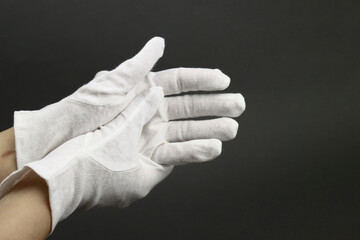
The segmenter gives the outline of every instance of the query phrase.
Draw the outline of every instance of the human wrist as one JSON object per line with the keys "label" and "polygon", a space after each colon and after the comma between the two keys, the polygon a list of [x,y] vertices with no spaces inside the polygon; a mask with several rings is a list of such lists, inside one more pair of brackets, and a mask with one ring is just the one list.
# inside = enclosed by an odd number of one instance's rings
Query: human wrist
{"label": "human wrist", "polygon": [[0,132],[0,182],[1,182],[10,174],[17,169],[16,162],[15,141],[14,133],[14,129],[10,128],[2,132]]}
{"label": "human wrist", "polygon": [[1,155],[0,158],[0,182],[1,182],[9,175],[13,172],[17,170],[16,161],[16,154],[15,150],[8,152]]}
{"label": "human wrist", "polygon": [[[0,239],[10,239],[9,236],[13,239],[44,239],[50,231],[51,227],[51,215],[49,207],[48,194],[47,186],[44,180],[42,179],[31,170],[27,169],[27,171],[20,171],[24,173],[20,180],[0,199]],[[10,220],[7,216],[13,216]],[[20,228],[17,226],[23,226]]]}

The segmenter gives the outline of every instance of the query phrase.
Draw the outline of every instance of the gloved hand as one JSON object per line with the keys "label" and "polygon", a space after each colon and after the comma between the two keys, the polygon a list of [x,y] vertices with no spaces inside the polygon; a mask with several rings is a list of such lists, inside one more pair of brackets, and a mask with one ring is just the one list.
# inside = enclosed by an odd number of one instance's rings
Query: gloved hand
{"label": "gloved hand", "polygon": [[[214,159],[221,151],[221,142],[216,139],[190,141],[182,143],[163,143],[164,139],[178,141],[201,138],[217,138],[225,140],[235,137],[238,125],[232,120],[225,118],[195,122],[191,121],[186,121],[167,123],[167,119],[173,119],[213,115],[238,116],[244,109],[242,96],[236,94],[232,95],[203,96],[203,98],[197,98],[193,96],[181,96],[168,98],[161,103],[163,96],[161,88],[156,87],[134,99],[124,111],[112,121],[98,130],[77,137],[65,143],[41,160],[27,164],[24,168],[13,173],[0,185],[0,198],[5,195],[7,191],[25,176],[31,169],[48,182],[49,198],[52,216],[52,231],[58,222],[71,214],[77,208],[91,208],[97,206],[112,206],[125,207],[135,200],[146,196],[153,187],[167,176],[175,165]],[[212,126],[221,128],[207,132],[211,123],[216,123]],[[183,134],[190,129],[193,133]]]}
{"label": "gloved hand", "polygon": [[208,91],[224,90],[229,84],[230,79],[219,70],[184,68],[166,70],[155,73],[150,71],[158,59],[163,55],[164,45],[164,40],[158,36],[149,41],[137,55],[123,63],[115,69],[108,72],[104,71],[97,75],[92,81],[80,88],[76,92],[62,100],[37,111],[23,111],[15,112],[14,120],[17,160],[18,170],[27,163],[41,159],[46,155],[64,142],[82,134],[92,131],[114,119],[129,103],[137,95],[153,86],[160,86],[164,88],[166,96],[183,92],[203,90]]}

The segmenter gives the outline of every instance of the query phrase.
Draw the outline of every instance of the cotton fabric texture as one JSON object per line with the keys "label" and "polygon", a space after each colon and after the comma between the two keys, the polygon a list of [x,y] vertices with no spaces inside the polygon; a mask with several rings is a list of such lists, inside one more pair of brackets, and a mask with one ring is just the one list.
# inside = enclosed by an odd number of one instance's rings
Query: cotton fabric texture
{"label": "cotton fabric texture", "polygon": [[[19,170],[13,173],[0,184],[0,199],[30,171],[36,172],[48,185],[53,230],[58,222],[70,215],[76,208],[88,208],[106,206],[126,207],[132,202],[147,195],[152,188],[166,177],[176,165],[209,161],[220,155],[223,142],[235,138],[239,124],[231,117],[238,117],[245,109],[245,101],[241,94],[221,93],[172,96],[181,93],[195,91],[216,91],[225,89],[229,86],[230,78],[217,69],[191,68],[177,68],[151,73],[151,68],[163,54],[164,42],[163,38],[155,37],[134,57],[113,70],[99,72],[92,81],[80,88],[73,94],[57,103],[48,106],[38,111],[21,111],[15,113],[15,135]],[[193,120],[199,117],[214,118],[205,120]]]}

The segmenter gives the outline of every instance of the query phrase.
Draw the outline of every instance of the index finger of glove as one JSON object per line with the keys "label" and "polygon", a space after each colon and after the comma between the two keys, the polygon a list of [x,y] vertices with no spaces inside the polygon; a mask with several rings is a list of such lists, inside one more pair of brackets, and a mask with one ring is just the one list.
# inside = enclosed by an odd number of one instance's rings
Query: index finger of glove
{"label": "index finger of glove", "polygon": [[152,73],[148,74],[151,82],[152,80],[154,85],[162,87],[165,95],[179,94],[180,93],[194,91],[217,91],[226,89],[230,83],[230,78],[218,69],[196,68],[175,68]]}

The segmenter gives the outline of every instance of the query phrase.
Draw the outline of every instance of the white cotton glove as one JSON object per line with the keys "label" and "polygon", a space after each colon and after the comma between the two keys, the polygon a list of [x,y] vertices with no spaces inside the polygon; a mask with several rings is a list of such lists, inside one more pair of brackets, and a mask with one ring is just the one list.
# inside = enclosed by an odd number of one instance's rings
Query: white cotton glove
{"label": "white cotton glove", "polygon": [[[46,181],[49,189],[49,197],[52,219],[52,231],[58,222],[67,217],[78,208],[91,208],[97,206],[110,206],[125,207],[135,200],[146,196],[152,188],[170,173],[174,165],[211,160],[218,156],[221,151],[221,141],[213,138],[228,140],[235,137],[237,129],[237,124],[233,119],[223,118],[211,120],[166,122],[170,119],[185,118],[201,116],[222,115],[237,116],[241,114],[244,109],[243,98],[238,94],[205,95],[200,98],[193,96],[183,96],[173,97],[163,100],[163,93],[161,88],[155,87],[135,98],[123,112],[112,121],[95,131],[77,137],[68,141],[53,151],[41,160],[26,164],[24,168],[13,173],[0,185],[0,198],[4,195],[31,170],[35,172]],[[170,141],[181,141],[201,138],[202,139],[178,143],[166,143]],[[210,104],[205,103],[210,100]]]}
{"label": "white cotton glove", "polygon": [[168,120],[184,119],[205,116],[224,116],[235,117],[240,115],[245,109],[245,103],[243,97],[239,94],[214,94],[168,97],[162,100],[163,96],[161,88],[151,88],[149,93],[140,95],[132,101],[122,113],[112,121],[98,130],[77,137],[65,143],[46,156],[44,159],[27,164],[24,168],[13,173],[0,184],[0,199],[32,169],[47,182],[49,190],[49,198],[52,216],[52,231],[57,223],[68,216],[77,208],[89,208],[97,206],[112,206],[125,207],[135,200],[144,197],[152,188],[169,174],[174,166],[194,162],[201,162],[215,159],[221,152],[221,140],[230,140],[236,136],[238,125],[234,120],[225,117],[211,120],[192,120],[170,121]]}
{"label": "white cotton glove", "polygon": [[126,61],[111,71],[102,71],[90,82],[79,89],[75,93],[56,103],[37,111],[23,111],[15,112],[14,120],[17,160],[18,170],[27,163],[41,159],[64,142],[82,134],[92,131],[109,122],[122,111],[135,96],[153,86],[162,86],[166,96],[190,91],[216,91],[225,89],[230,84],[230,78],[217,69],[187,68],[170,69],[158,72],[150,72],[151,68],[162,55],[164,48],[164,40],[158,36],[148,42],[136,56]]}

